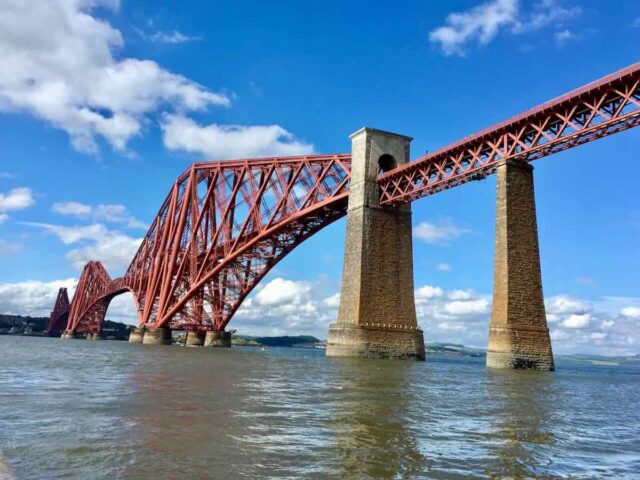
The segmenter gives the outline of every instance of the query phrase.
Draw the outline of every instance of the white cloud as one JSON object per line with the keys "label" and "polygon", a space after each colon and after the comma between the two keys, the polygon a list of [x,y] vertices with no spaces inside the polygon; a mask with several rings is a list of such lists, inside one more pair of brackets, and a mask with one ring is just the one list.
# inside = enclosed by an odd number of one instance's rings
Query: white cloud
{"label": "white cloud", "polygon": [[546,299],[545,302],[547,313],[553,315],[576,314],[584,314],[590,312],[592,309],[591,305],[587,302],[572,297],[567,295],[558,295]]}
{"label": "white cloud", "polygon": [[25,224],[43,229],[52,234],[56,235],[63,244],[68,245],[79,244],[78,248],[74,248],[65,255],[75,269],[81,270],[88,261],[94,260],[102,262],[106,269],[111,273],[124,270],[130,263],[136,253],[143,238],[134,238],[117,231],[107,229],[103,224],[94,224],[83,226],[63,226],[39,223],[25,222]]}
{"label": "white cloud", "polygon": [[72,201],[68,202],[57,202],[53,204],[52,210],[57,213],[82,219],[90,218],[98,222],[102,221],[112,223],[123,224],[131,228],[138,228],[147,229],[146,224],[137,220],[129,211],[126,206],[119,204],[100,204],[95,207],[77,202]]}
{"label": "white cloud", "polygon": [[467,234],[471,232],[471,230],[458,226],[450,220],[445,220],[438,223],[422,222],[413,228],[413,235],[418,239],[432,245],[448,245],[450,241]]}
{"label": "white cloud", "polygon": [[9,218],[8,214],[0,213],[0,225],[7,221]]}
{"label": "white cloud", "polygon": [[0,193],[0,213],[22,210],[34,205],[35,203],[31,189],[25,187],[11,189],[7,194]]}
{"label": "white cloud", "polygon": [[447,272],[451,271],[452,269],[451,265],[447,263],[439,263],[436,268],[440,271]]}
{"label": "white cloud", "polygon": [[590,338],[593,340],[597,341],[604,340],[607,336],[607,334],[603,332],[594,332],[590,334]]}
{"label": "white cloud", "polygon": [[575,38],[575,36],[570,30],[566,29],[554,33],[554,37],[557,42],[561,44],[566,43],[566,42]]}
{"label": "white cloud", "polygon": [[299,304],[309,298],[311,287],[305,282],[296,282],[279,278],[275,278],[264,286],[257,294],[255,298],[256,303],[261,306],[279,306],[292,303]]}
{"label": "white cloud", "polygon": [[240,333],[255,335],[285,335],[308,334],[315,335],[319,338],[326,338],[329,323],[336,321],[339,302],[339,293],[328,295],[322,285],[317,282],[297,281],[288,280],[278,277],[267,282],[264,286],[259,285],[256,292],[251,295],[242,305],[236,314],[232,323],[233,328],[238,328]]}
{"label": "white cloud", "polygon": [[69,215],[77,217],[86,217],[91,213],[92,209],[90,206],[77,202],[71,201],[69,202],[57,202],[53,204],[52,209],[55,213],[58,213],[64,215]]}
{"label": "white cloud", "polygon": [[613,320],[603,320],[600,326],[601,329],[608,329],[612,328],[615,324],[615,321]]}
{"label": "white cloud", "polygon": [[620,312],[623,316],[634,319],[640,319],[640,307],[625,307]]}
{"label": "white cloud", "polygon": [[192,36],[184,34],[176,30],[174,30],[170,33],[160,31],[156,31],[151,33],[147,33],[141,30],[137,29],[137,33],[143,38],[151,42],[165,44],[179,44],[194,41],[202,40],[202,38],[197,36]]}
{"label": "white cloud", "polygon": [[[0,256],[12,254],[17,252],[22,249],[20,244],[11,243],[4,240],[0,238]],[[0,223],[2,223],[2,218],[0,214]]]}
{"label": "white cloud", "polygon": [[0,178],[7,179],[11,179],[15,177],[10,173],[8,172],[1,172],[0,170]]}
{"label": "white cloud", "polygon": [[313,145],[294,139],[293,135],[278,125],[267,125],[253,126],[212,124],[205,126],[201,126],[191,119],[180,115],[167,114],[162,122],[163,138],[165,147],[171,150],[179,150],[199,154],[212,160],[217,159],[230,159],[271,156],[284,156],[313,153],[314,149]]}
{"label": "white cloud", "polygon": [[563,321],[561,325],[566,328],[577,329],[587,328],[590,324],[591,316],[590,314],[583,314],[579,315],[575,314],[571,314],[567,319]]}
{"label": "white cloud", "polygon": [[456,316],[462,316],[478,314],[486,314],[490,313],[490,301],[486,297],[481,299],[461,301],[455,301],[445,304],[444,309],[445,313]]}
{"label": "white cloud", "polygon": [[431,31],[429,37],[431,42],[439,46],[445,55],[454,55],[465,56],[466,47],[471,43],[477,42],[483,46],[492,41],[502,30],[513,35],[540,29],[552,24],[559,24],[580,14],[582,10],[578,7],[568,8],[562,7],[557,0],[543,0],[533,5],[530,11],[522,12],[519,0],[490,0],[466,11],[452,13],[447,17],[446,24]]}
{"label": "white cloud", "polygon": [[22,282],[12,283],[0,283],[0,312],[8,314],[18,315],[41,316],[48,316],[53,308],[59,287],[66,287],[71,298],[77,282],[77,280],[73,278],[48,282],[44,282],[31,280]]}
{"label": "white cloud", "polygon": [[444,291],[439,287],[435,287],[428,285],[424,285],[426,286],[421,287],[415,291],[415,295],[416,299],[420,300],[425,299],[429,299],[442,297],[444,295]]}
{"label": "white cloud", "polygon": [[200,110],[212,105],[228,106],[231,102],[226,95],[212,92],[186,78],[163,69],[154,61],[132,58],[118,58],[117,51],[125,45],[121,33],[104,20],[93,15],[97,6],[117,10],[119,2],[114,0],[43,0],[35,1],[7,0],[0,3],[0,51],[2,51],[3,67],[0,71],[0,111],[27,112],[69,133],[74,148],[86,152],[97,152],[97,138],[104,138],[115,150],[125,150],[130,139],[140,134],[147,115],[160,110]]}

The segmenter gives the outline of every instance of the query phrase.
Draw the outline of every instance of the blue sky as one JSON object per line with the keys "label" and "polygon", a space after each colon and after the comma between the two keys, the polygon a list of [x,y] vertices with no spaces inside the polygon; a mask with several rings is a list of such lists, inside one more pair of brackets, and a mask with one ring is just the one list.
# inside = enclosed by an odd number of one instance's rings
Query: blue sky
{"label": "blue sky", "polygon": [[[176,176],[193,161],[279,154],[349,152],[349,134],[365,125],[413,136],[412,155],[417,157],[639,60],[640,18],[635,0],[619,1],[612,10],[606,2],[565,0],[494,0],[375,2],[184,2],[121,0],[7,1],[0,6],[0,48],[4,62],[0,82],[0,312],[47,314],[58,284],[72,287],[85,260],[101,259],[114,277],[122,273]],[[535,174],[544,287],[554,347],[558,352],[640,353],[640,288],[639,284],[640,172],[627,166],[638,156],[640,134],[633,130],[535,162]],[[491,309],[495,179],[491,178],[414,202],[416,298],[426,339],[484,346]],[[310,333],[325,337],[327,325],[334,319],[341,273],[345,223],[341,220],[299,247],[270,274],[231,324],[245,333]],[[123,320],[131,319],[130,299],[118,298],[107,316]]]}

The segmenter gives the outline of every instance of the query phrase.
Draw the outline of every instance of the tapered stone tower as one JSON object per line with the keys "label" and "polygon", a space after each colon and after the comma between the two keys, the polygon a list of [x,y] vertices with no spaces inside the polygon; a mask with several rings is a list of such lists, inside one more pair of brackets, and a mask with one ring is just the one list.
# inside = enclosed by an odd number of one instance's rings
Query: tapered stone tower
{"label": "tapered stone tower", "polygon": [[526,163],[508,160],[497,168],[497,196],[493,307],[486,363],[488,367],[545,370],[555,370],[545,310],[541,276],[533,178],[533,167]]}
{"label": "tapered stone tower", "polygon": [[347,227],[340,307],[337,321],[329,327],[327,356],[358,356],[425,360],[423,332],[418,328],[414,301],[411,204],[398,207],[381,207],[379,203],[379,186],[376,179],[380,171],[385,171],[408,162],[411,138],[365,127],[352,135],[352,155],[351,178],[347,218]]}

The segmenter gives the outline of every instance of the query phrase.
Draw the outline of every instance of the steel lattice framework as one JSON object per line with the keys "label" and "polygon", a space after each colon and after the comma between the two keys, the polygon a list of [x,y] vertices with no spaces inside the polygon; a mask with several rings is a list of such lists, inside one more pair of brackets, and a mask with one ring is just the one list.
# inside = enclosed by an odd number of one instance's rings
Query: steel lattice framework
{"label": "steel lattice framework", "polygon": [[58,335],[65,330],[67,326],[70,307],[69,297],[66,288],[60,288],[52,311],[47,325],[46,332],[49,335]]}
{"label": "steel lattice framework", "polygon": [[[109,304],[114,297],[130,290],[125,284],[123,278],[111,279],[103,265],[95,260],[86,264],[80,277],[71,305],[67,327],[66,331],[78,333],[99,333]],[[137,299],[134,291],[134,301]]]}
{"label": "steel lattice framework", "polygon": [[[164,327],[186,330],[223,330],[246,297],[269,270],[294,248],[315,233],[346,214],[349,190],[351,157],[344,154],[196,163],[178,177],[123,278],[112,280],[99,262],[90,262],[85,266],[72,302],[67,330],[82,333],[98,333],[109,303],[114,296],[127,291],[133,292],[140,326]],[[640,63],[631,66],[380,176],[380,203],[389,208],[490,175],[504,160],[531,161],[640,125]]]}
{"label": "steel lattice framework", "polygon": [[387,205],[406,203],[470,181],[484,178],[493,173],[500,162],[510,159],[529,162],[637,126],[640,122],[640,62],[539,106],[524,113],[382,175],[379,179],[381,190],[380,204]]}

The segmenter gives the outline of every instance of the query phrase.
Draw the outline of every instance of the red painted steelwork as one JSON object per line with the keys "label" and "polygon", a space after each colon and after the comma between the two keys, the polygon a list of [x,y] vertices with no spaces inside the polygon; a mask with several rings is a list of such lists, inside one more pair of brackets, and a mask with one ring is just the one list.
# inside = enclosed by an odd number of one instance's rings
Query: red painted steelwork
{"label": "red painted steelwork", "polygon": [[640,125],[640,62],[606,77],[539,106],[522,114],[386,173],[379,178],[381,189],[380,204],[385,205],[402,204],[474,180],[481,179],[493,173],[500,162],[510,159],[524,161],[531,161]]}
{"label": "red painted steelwork", "polygon": [[47,335],[58,335],[66,329],[67,325],[70,307],[70,304],[66,288],[60,288],[55,302],[53,311],[51,312],[46,331]]}
{"label": "red painted steelwork", "polygon": [[[137,307],[139,325],[202,331],[224,329],[242,302],[268,271],[294,248],[319,230],[346,214],[350,179],[351,155],[345,154],[243,160],[194,164],[177,179],[123,278],[112,281],[100,262],[90,262],[85,266],[73,299],[67,330],[79,333],[99,333],[109,301],[116,295],[131,290]],[[494,173],[497,165],[507,159],[530,161],[640,125],[640,64],[636,64],[502,123],[380,176],[381,204],[391,206],[408,202]]]}
{"label": "red painted steelwork", "polygon": [[[112,299],[116,296],[130,290],[123,278],[111,279],[103,265],[96,261],[91,261],[85,265],[73,298],[66,331],[77,333],[100,333],[107,309]],[[134,302],[136,297],[134,292]]]}
{"label": "red painted steelwork", "polygon": [[185,330],[223,330],[243,300],[270,269],[296,246],[319,230],[345,214],[350,176],[350,155],[315,156],[259,159],[194,164],[177,179],[125,276],[125,283],[135,292],[140,303],[141,324],[156,327],[169,326]]}

